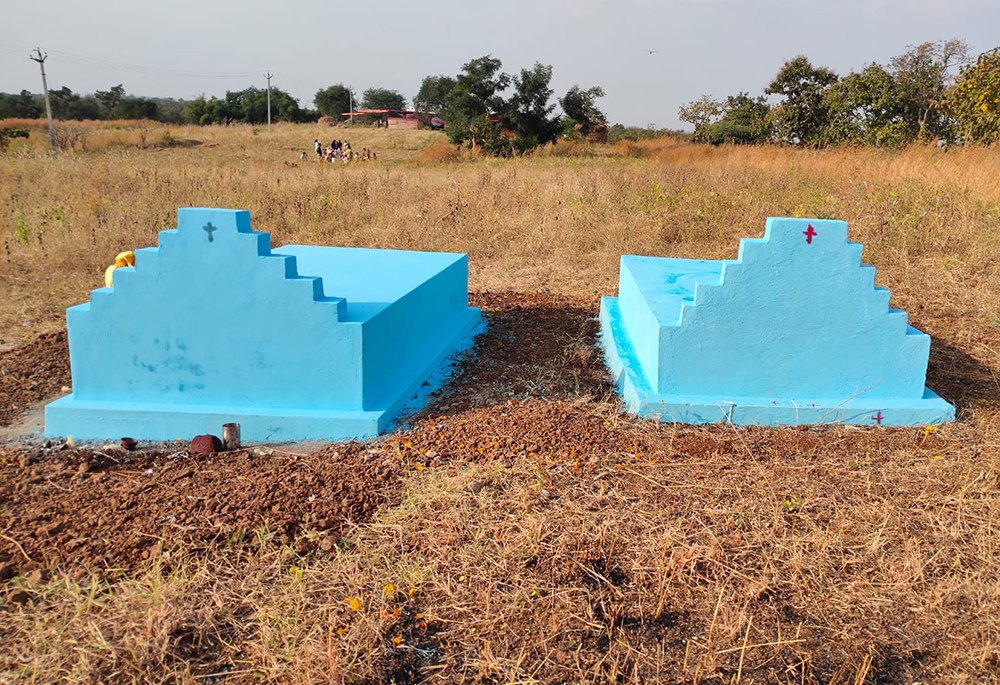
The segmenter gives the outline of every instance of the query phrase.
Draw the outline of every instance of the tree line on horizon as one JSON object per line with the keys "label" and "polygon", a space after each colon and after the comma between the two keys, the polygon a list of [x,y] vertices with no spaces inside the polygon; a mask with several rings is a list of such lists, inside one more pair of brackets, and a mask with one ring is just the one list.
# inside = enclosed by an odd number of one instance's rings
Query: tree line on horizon
{"label": "tree line on horizon", "polygon": [[[558,102],[564,112],[557,115],[550,84],[553,67],[536,62],[533,67],[512,75],[501,72],[502,62],[489,55],[468,61],[456,76],[425,76],[413,101],[414,109],[444,118],[449,139],[456,144],[474,144],[495,155],[507,155],[564,138],[584,138],[594,129],[607,126],[607,118],[595,103],[605,93],[599,86],[583,89],[575,85]],[[53,117],[59,120],[110,120],[145,119],[169,123],[187,123],[200,125],[244,123],[258,125],[267,121],[267,89],[254,87],[228,92],[222,97],[200,96],[191,100],[130,96],[120,83],[106,90],[83,96],[66,87],[49,91]],[[326,117],[343,122],[355,108],[407,110],[407,100],[399,91],[375,86],[364,91],[359,99],[353,90],[341,83],[318,90],[314,98],[316,110],[301,107],[298,100],[279,88],[270,88],[271,120],[305,123]],[[44,97],[23,90],[18,94],[0,93],[0,118],[38,119],[44,116]],[[611,130],[620,137],[642,137],[643,130],[616,125]]]}
{"label": "tree line on horizon", "polygon": [[[804,54],[787,61],[759,97],[743,92],[719,100],[706,95],[680,108],[678,118],[693,125],[695,142],[742,144],[781,143],[815,148],[847,144],[897,148],[911,143],[936,141],[992,144],[1000,142],[1000,47],[983,53],[972,62],[969,47],[963,40],[955,39],[913,45],[886,65],[873,63],[842,78],[829,68],[814,66]],[[767,96],[780,98],[772,105]]]}

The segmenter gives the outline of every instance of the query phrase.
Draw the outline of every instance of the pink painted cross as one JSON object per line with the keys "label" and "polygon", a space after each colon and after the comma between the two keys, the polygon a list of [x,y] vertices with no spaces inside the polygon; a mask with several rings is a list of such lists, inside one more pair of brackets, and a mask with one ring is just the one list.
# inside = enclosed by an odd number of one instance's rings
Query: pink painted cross
{"label": "pink painted cross", "polygon": [[810,223],[807,231],[803,231],[802,233],[807,236],[807,244],[811,244],[812,240],[814,236],[818,235]]}
{"label": "pink painted cross", "polygon": [[879,426],[881,425],[882,421],[885,417],[884,418],[882,414],[880,410],[876,416],[869,417],[873,420],[876,421]]}

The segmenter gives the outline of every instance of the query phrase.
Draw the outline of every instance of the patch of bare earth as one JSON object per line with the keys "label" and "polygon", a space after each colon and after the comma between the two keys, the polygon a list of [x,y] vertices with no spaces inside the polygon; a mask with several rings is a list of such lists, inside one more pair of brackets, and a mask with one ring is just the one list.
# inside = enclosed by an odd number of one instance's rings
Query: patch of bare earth
{"label": "patch of bare earth", "polygon": [[959,404],[961,422],[934,430],[833,427],[771,429],[666,425],[621,415],[595,344],[597,301],[528,293],[482,293],[472,296],[490,323],[454,379],[406,429],[374,442],[332,445],[311,453],[269,448],[200,458],[164,448],[133,453],[37,446],[0,448],[0,680],[100,682],[627,683],[972,683],[996,681],[1000,672],[1000,449],[995,437],[1000,396],[990,367],[961,350],[935,343],[928,377],[932,387]]}
{"label": "patch of bare earth", "polygon": [[56,395],[62,387],[70,385],[70,370],[66,332],[41,334],[25,344],[0,353],[0,427],[7,426],[15,422],[40,402]]}

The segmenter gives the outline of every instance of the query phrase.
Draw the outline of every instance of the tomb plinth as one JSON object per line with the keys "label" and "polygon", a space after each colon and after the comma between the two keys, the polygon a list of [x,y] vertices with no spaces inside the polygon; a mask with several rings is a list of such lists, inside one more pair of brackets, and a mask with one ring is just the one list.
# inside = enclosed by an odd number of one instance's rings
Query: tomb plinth
{"label": "tomb plinth", "polygon": [[702,260],[622,256],[618,298],[602,298],[600,317],[606,360],[629,412],[680,423],[789,424],[922,425],[954,420],[954,408],[924,385],[931,338],[908,324],[907,313],[889,307],[890,291],[875,286],[875,268],[861,264],[862,245],[847,241],[847,222],[833,220],[770,218],[763,239],[742,239],[736,260]]}
{"label": "tomb plinth", "polygon": [[364,438],[379,434],[450,354],[472,342],[470,333],[481,321],[479,310],[468,306],[468,256],[456,254],[291,245],[271,250],[269,233],[253,232],[247,211],[192,208],[178,210],[178,228],[161,232],[158,247],[136,250],[135,266],[116,269],[113,287],[94,290],[89,302],[66,310],[73,383],[73,393],[46,406],[46,435],[105,440],[127,435],[142,439],[167,440],[220,431],[224,423],[238,422],[245,441]]}

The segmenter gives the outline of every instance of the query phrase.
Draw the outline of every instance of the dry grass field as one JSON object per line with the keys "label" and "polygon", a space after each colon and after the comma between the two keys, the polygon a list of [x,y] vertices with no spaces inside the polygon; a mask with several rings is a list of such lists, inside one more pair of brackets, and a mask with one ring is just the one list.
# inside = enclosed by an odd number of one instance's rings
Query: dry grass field
{"label": "dry grass field", "polygon": [[[560,145],[508,161],[450,151],[440,134],[290,125],[264,129],[167,127],[132,122],[120,127],[77,124],[76,151],[51,158],[40,130],[0,155],[0,337],[20,349],[50,350],[66,306],[84,301],[118,251],[154,244],[182,205],[246,208],[271,241],[469,252],[471,287],[490,324],[461,378],[407,429],[372,443],[252,456],[260,473],[228,473],[222,463],[179,457],[170,447],[109,461],[95,449],[58,451],[11,443],[0,451],[0,682],[206,683],[785,683],[860,684],[1000,682],[1000,437],[1000,150],[915,148],[903,151],[706,147],[666,140],[603,146]],[[614,295],[622,253],[708,258],[735,258],[740,237],[761,235],[767,216],[841,218],[911,323],[934,336],[928,384],[958,406],[958,422],[941,428],[863,429],[847,427],[752,429],[660,425],[621,414],[593,345],[597,295]],[[358,482],[381,502],[320,526],[310,516],[316,505],[277,497],[314,481],[346,483],[352,470],[341,463],[382,467],[380,481]],[[211,485],[225,502],[203,524],[113,512],[127,498],[136,510],[154,506],[145,482],[191,494]],[[310,145],[316,136],[376,150],[379,161],[346,166],[315,163]],[[261,499],[240,505],[247,483],[253,481]],[[71,498],[85,515],[44,503]],[[29,499],[45,516],[24,516]]]}

